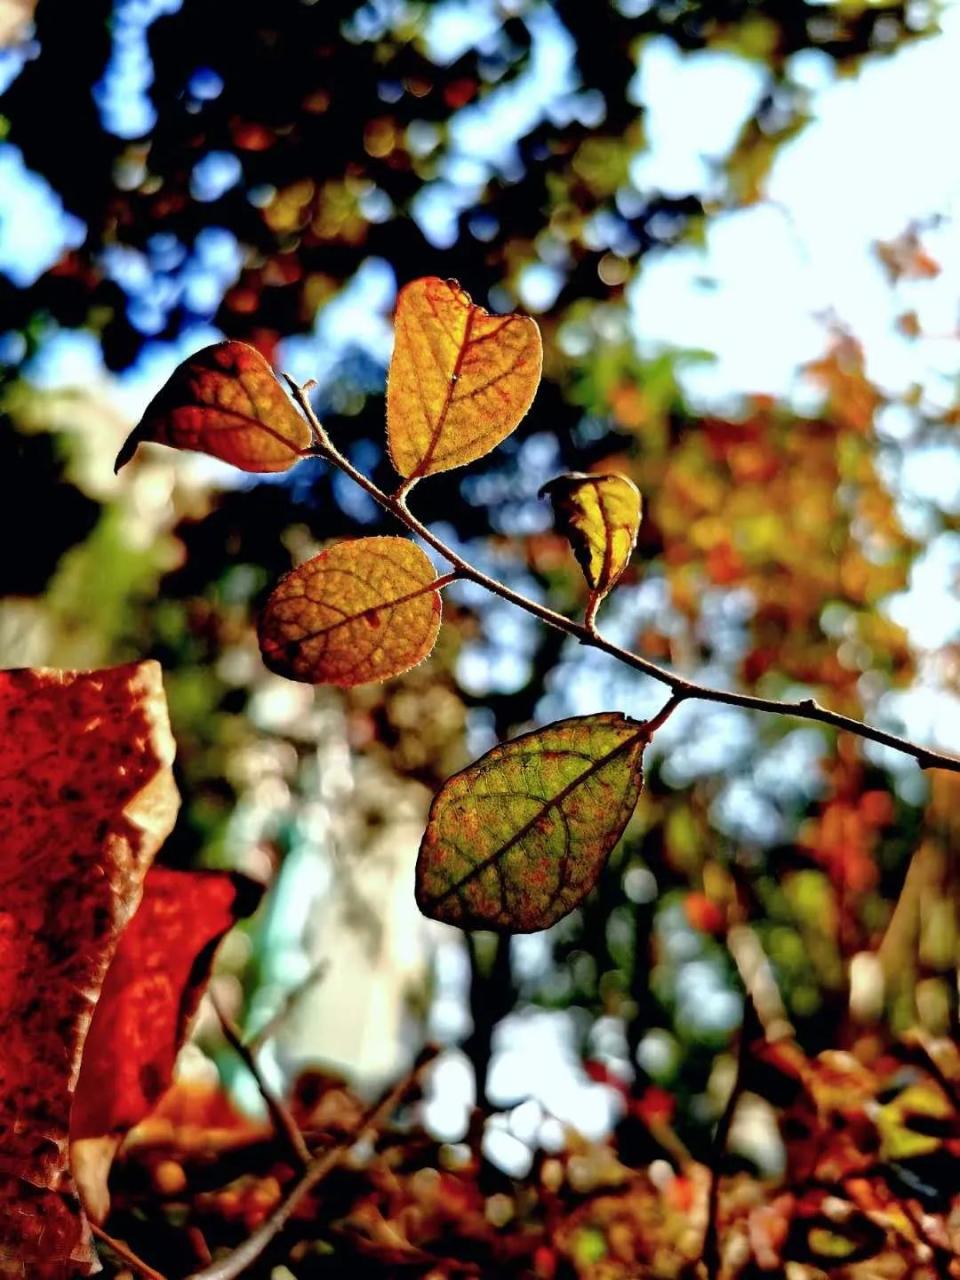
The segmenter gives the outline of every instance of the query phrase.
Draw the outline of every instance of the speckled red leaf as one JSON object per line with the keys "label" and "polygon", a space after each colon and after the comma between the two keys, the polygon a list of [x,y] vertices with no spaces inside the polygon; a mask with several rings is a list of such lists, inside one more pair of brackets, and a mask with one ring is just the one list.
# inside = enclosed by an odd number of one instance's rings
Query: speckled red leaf
{"label": "speckled red leaf", "polygon": [[0,1084],[0,1273],[43,1280],[87,1274],[97,1267],[68,1165],[69,1117],[83,1044],[100,989],[123,927],[136,908],[149,862],[173,825],[178,799],[170,768],[174,753],[159,665],[149,662],[96,672],[0,671]]}
{"label": "speckled red leaf", "polygon": [[640,795],[642,754],[648,738],[646,726],[615,712],[568,719],[499,745],[462,772],[449,779],[434,799],[416,867],[416,897],[422,911],[433,918],[462,927],[527,932],[547,928],[573,909],[593,887],[610,851],[619,839]]}
{"label": "speckled red leaf", "polygon": [[106,976],[86,1041],[70,1121],[73,1168],[89,1215],[99,1222],[107,1213],[106,1179],[114,1152],[127,1131],[148,1115],[171,1082],[175,1059],[208,980],[215,950],[233,923],[255,910],[262,891],[257,883],[239,875],[210,871],[180,871],[155,866],[146,878],[141,906],[124,932]]}
{"label": "speckled red leaf", "polygon": [[146,409],[142,419],[125,443],[116,460],[116,471],[130,460],[141,442],[151,442],[208,453],[244,470],[259,473],[284,471],[296,463],[311,440],[309,426],[290,400],[267,361],[254,347],[230,340],[204,348],[180,365]]}

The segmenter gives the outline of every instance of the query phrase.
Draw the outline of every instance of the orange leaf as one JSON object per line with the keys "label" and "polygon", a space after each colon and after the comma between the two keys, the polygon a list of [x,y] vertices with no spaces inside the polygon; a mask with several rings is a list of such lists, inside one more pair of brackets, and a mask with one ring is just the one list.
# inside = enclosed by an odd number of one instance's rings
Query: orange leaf
{"label": "orange leaf", "polygon": [[155,853],[173,825],[178,799],[170,768],[174,751],[158,664],[147,662],[98,672],[12,671],[0,673],[0,807],[3,813],[0,866],[0,1274],[16,1263],[16,1274],[43,1280],[89,1273],[97,1267],[68,1166],[67,1143],[74,1084],[94,1005],[123,927],[137,906],[144,876]]}
{"label": "orange leaf", "polygon": [[259,641],[265,664],[280,675],[305,682],[350,686],[389,679],[416,665],[433,649],[441,621],[441,597],[432,584],[438,579],[430,560],[419,547],[404,538],[385,536],[341,542],[291,571],[277,584],[259,620]]}
{"label": "orange leaf", "polygon": [[244,876],[212,871],[180,871],[155,866],[147,875],[141,904],[121,938],[106,977],[85,1044],[70,1122],[71,1158],[86,1210],[98,1222],[105,1218],[109,1202],[105,1183],[115,1150],[126,1133],[149,1113],[172,1080],[175,1058],[206,985],[217,945],[237,920],[252,913],[260,899],[261,887]]}
{"label": "orange leaf", "polygon": [[456,468],[484,456],[514,430],[532,403],[541,375],[542,353],[539,329],[532,319],[517,315],[495,316],[476,306],[456,282],[427,277],[408,284],[401,292],[397,303],[395,346],[388,377],[387,404],[388,447],[393,465],[401,476],[412,479]]}
{"label": "orange leaf", "polygon": [[264,357],[252,347],[234,340],[206,347],[181,364],[148,406],[142,419],[120,450],[115,466],[117,471],[130,460],[141,442],[150,441],[207,453],[248,472],[278,472],[290,468],[312,441],[309,426],[288,397]]}

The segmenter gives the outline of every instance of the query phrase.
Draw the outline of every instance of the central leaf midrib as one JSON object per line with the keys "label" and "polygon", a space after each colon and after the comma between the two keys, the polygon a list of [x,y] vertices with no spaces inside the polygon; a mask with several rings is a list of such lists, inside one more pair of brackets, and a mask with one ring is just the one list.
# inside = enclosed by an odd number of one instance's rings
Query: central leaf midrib
{"label": "central leaf midrib", "polygon": [[620,754],[631,748],[644,737],[644,730],[643,727],[592,764],[547,801],[511,838],[465,873],[462,877],[440,893],[433,896],[428,900],[431,907],[435,907],[449,898],[503,857],[534,828],[544,815],[561,804],[579,786],[597,773]]}
{"label": "central leaf midrib", "polygon": [[422,476],[432,460],[441,436],[450,407],[455,393],[466,352],[470,344],[470,337],[476,311],[472,305],[467,316],[463,337],[460,343],[453,369],[449,376],[445,398],[425,452],[413,473],[414,476]]}
{"label": "central leaf midrib", "polygon": [[342,627],[350,625],[382,610],[391,609],[427,593],[437,591],[434,585],[435,579],[399,597],[368,606],[356,613],[348,615],[326,626],[319,627],[305,635],[295,643],[302,645],[320,636],[326,635]]}

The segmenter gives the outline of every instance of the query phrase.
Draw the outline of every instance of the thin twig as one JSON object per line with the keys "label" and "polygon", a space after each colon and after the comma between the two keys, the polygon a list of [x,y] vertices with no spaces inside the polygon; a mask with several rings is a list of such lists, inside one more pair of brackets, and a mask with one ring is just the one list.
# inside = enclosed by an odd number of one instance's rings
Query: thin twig
{"label": "thin twig", "polygon": [[952,1280],[953,1273],[951,1269],[951,1264],[956,1255],[938,1243],[930,1236],[923,1219],[923,1212],[909,1197],[902,1200],[900,1204],[913,1226],[922,1243],[930,1250],[934,1267],[940,1280]]}
{"label": "thin twig", "polygon": [[708,1202],[708,1219],[703,1241],[702,1256],[707,1280],[718,1280],[721,1266],[721,1254],[719,1234],[719,1196],[721,1177],[720,1167],[725,1154],[735,1113],[744,1089],[746,1066],[754,1036],[761,1027],[749,993],[745,993],[743,1019],[740,1033],[735,1077],[726,1104],[717,1124],[708,1160],[711,1178]]}
{"label": "thin twig", "polygon": [[268,1085],[256,1061],[254,1051],[244,1041],[238,1027],[228,1015],[211,988],[209,995],[220,1022],[224,1037],[243,1062],[253,1077],[267,1107],[276,1132],[281,1136],[299,1170],[307,1169],[311,1159],[311,1154],[297,1122],[287,1107]]}
{"label": "thin twig", "polygon": [[655,715],[645,722],[645,728],[647,735],[651,737],[666,721],[688,696],[684,693],[674,691],[668,700]]}
{"label": "thin twig", "polygon": [[912,743],[907,739],[820,706],[813,698],[790,702],[713,688],[690,680],[612,642],[588,626],[523,595],[475,567],[411,513],[405,499],[410,486],[402,487],[395,496],[385,493],[335,447],[319,421],[304,388],[286,376],[292,394],[308,419],[315,443],[303,455],[321,457],[350,478],[376,502],[457,569],[460,575],[562,632],[661,683],[685,699],[707,701],[744,709],[821,723],[913,757],[923,769],[940,768],[960,773],[960,758]]}
{"label": "thin twig", "polygon": [[366,1113],[342,1142],[314,1158],[274,1211],[257,1230],[223,1260],[192,1274],[187,1280],[236,1280],[255,1262],[283,1229],[306,1196],[343,1161],[353,1147],[365,1139],[373,1140],[386,1124],[395,1110],[440,1051],[430,1045],[420,1055],[413,1069],[387,1093],[383,1100]]}
{"label": "thin twig", "polygon": [[124,1242],[114,1237],[93,1221],[89,1222],[93,1235],[109,1248],[117,1257],[146,1280],[166,1280],[163,1274],[156,1270],[143,1260]]}

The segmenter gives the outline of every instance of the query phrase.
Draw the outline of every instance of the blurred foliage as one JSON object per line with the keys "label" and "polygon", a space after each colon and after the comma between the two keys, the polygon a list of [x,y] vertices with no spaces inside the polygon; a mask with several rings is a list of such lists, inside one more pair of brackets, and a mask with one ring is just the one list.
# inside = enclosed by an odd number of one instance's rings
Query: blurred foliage
{"label": "blurred foliage", "polygon": [[[614,2],[497,5],[487,37],[449,61],[427,35],[437,4],[237,2],[228,17],[218,2],[38,4],[33,50],[2,100],[5,137],[83,225],[84,236],[25,290],[0,275],[5,351],[0,521],[7,535],[0,607],[0,654],[7,665],[91,666],[151,655],[164,664],[185,805],[164,860],[273,874],[306,843],[303,817],[317,797],[317,748],[341,705],[343,742],[368,772],[346,829],[355,856],[388,824],[399,795],[421,812],[438,783],[495,740],[564,709],[567,689],[593,679],[631,712],[647,689],[639,675],[611,676],[552,632],[508,629],[504,612],[465,592],[450,599],[438,648],[427,663],[385,687],[355,689],[336,704],[284,685],[261,668],[251,623],[272,581],[331,537],[394,530],[312,461],[282,480],[226,481],[222,472],[145,455],[116,483],[111,461],[128,427],[109,389],[171,354],[171,345],[211,326],[278,361],[299,334],[322,369],[316,403],[332,436],[388,489],[382,367],[349,343],[331,367],[322,348],[322,319],[372,260],[388,264],[398,287],[420,275],[452,276],[493,309],[537,310],[544,341],[544,385],[516,437],[467,477],[435,476],[417,497],[419,515],[440,517],[480,562],[565,611],[582,610],[586,592],[570,551],[533,504],[538,484],[563,469],[629,472],[645,498],[637,554],[607,608],[619,636],[656,661],[767,696],[810,696],[841,712],[878,721],[919,678],[956,694],[960,678],[955,646],[926,653],[887,610],[936,536],[957,530],[958,513],[932,501],[902,501],[898,481],[917,446],[955,447],[956,408],[913,391],[896,403],[870,381],[857,337],[837,327],[807,370],[805,408],[747,395],[726,414],[706,414],[684,394],[682,372],[709,352],[638,353],[625,296],[651,250],[701,243],[712,215],[758,200],[779,148],[806,125],[811,94],[792,78],[792,54],[817,49],[844,75],[935,31],[935,11],[917,4]],[[571,1009],[584,1063],[598,1079],[628,1080],[626,1112],[656,1089],[670,1092],[673,1131],[695,1161],[706,1160],[744,990],[812,1056],[875,1043],[918,1022],[943,1035],[957,1024],[956,784],[810,726],[703,711],[651,758],[641,805],[594,896],[548,935],[549,964],[532,970],[507,943],[472,938],[469,1049],[483,1090],[497,1023],[515,1006]],[[645,152],[644,107],[631,87],[645,42],[660,35],[684,51],[721,50],[762,67],[765,85],[710,194],[665,195],[634,185],[630,162]],[[531,113],[517,144],[497,160],[470,159],[457,134],[475,104],[524,95],[545,9],[574,44],[574,84],[551,109]],[[131,138],[110,122],[109,68],[141,28],[149,45],[149,122]],[[579,1274],[602,1277],[622,1209],[600,1198],[564,1217],[560,1247]],[[43,354],[62,333],[92,335],[105,369],[101,384],[65,391],[34,375]],[[936,275],[919,227],[876,249],[892,288]],[[235,967],[250,996],[269,970],[270,919],[254,927],[259,952]],[[503,1189],[505,1221],[544,1209],[533,1184]],[[553,296],[538,309],[524,299],[524,272],[547,267]],[[628,1146],[618,1152],[627,1166],[651,1158],[645,1137]],[[412,1227],[406,1243],[429,1251],[434,1238]],[[903,311],[900,333],[918,336],[916,312]],[[759,1200],[742,1214],[790,1215]],[[876,1203],[851,1202],[875,1224]],[[507,648],[514,664],[493,678]]]}

